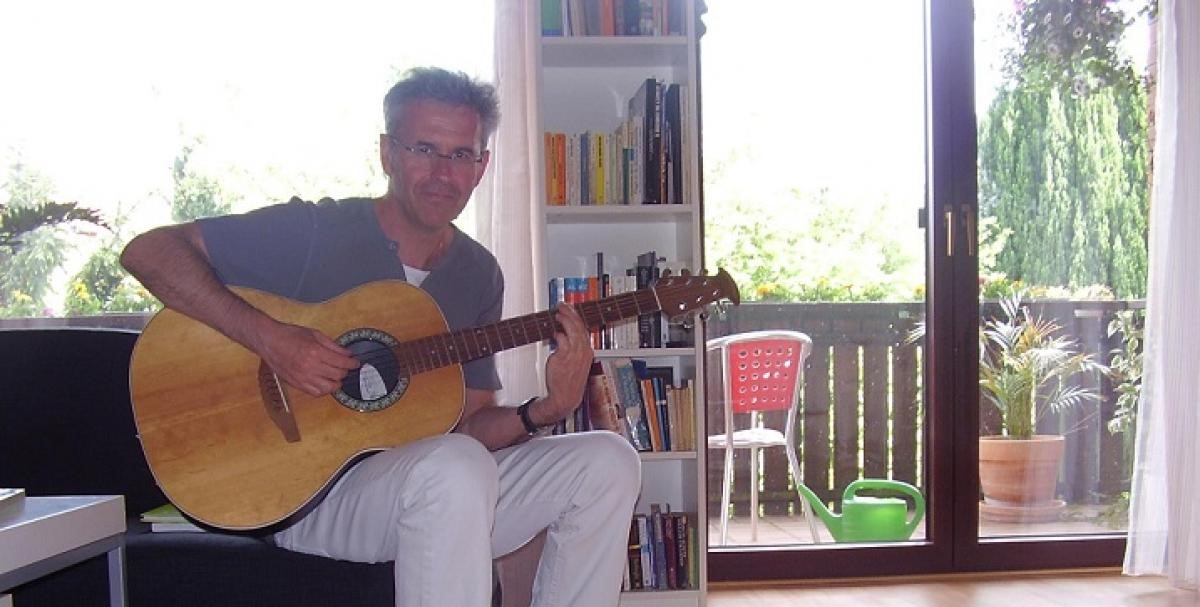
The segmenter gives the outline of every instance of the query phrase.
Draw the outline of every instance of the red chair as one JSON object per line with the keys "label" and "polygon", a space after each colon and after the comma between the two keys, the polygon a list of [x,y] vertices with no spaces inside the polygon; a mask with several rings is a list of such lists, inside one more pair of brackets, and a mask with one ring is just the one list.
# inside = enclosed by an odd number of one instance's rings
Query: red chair
{"label": "red chair", "polygon": [[[751,540],[757,541],[758,519],[758,477],[760,450],[769,447],[785,447],[792,476],[798,483],[800,479],[793,438],[804,362],[811,350],[812,340],[804,333],[784,330],[765,330],[735,334],[709,340],[706,345],[707,352],[720,352],[723,389],[725,433],[707,436],[707,444],[710,449],[724,449],[724,462],[721,516],[721,545],[727,542],[730,495],[733,478],[733,455],[735,449],[748,449],[750,454],[751,496]],[[782,431],[764,426],[762,412],[788,410],[786,425]],[[808,502],[802,499],[801,504],[815,542],[819,542],[816,526]]]}

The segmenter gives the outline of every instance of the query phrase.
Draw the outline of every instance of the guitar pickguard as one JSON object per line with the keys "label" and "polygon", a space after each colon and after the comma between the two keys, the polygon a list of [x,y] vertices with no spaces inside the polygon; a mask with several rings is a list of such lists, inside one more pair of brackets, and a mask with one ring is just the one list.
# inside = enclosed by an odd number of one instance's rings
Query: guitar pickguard
{"label": "guitar pickguard", "polygon": [[332,394],[336,401],[349,409],[360,412],[374,412],[389,408],[403,397],[409,385],[409,373],[398,361],[392,348],[400,343],[397,339],[383,331],[371,328],[359,328],[344,333],[335,340],[340,345],[350,350],[360,363],[360,367],[348,373],[342,382],[342,387]]}

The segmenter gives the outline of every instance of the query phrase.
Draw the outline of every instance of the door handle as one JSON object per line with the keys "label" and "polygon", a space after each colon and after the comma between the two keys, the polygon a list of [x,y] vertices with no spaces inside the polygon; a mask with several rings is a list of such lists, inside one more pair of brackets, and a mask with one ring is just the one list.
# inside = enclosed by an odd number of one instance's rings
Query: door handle
{"label": "door handle", "polygon": [[967,247],[967,255],[973,258],[976,254],[976,244],[977,238],[975,221],[975,217],[969,204],[962,204],[961,207],[965,224],[965,235]]}
{"label": "door handle", "polygon": [[947,257],[952,257],[954,254],[954,233],[953,229],[954,223],[954,209],[946,209],[944,212],[945,225],[946,231],[946,253]]}

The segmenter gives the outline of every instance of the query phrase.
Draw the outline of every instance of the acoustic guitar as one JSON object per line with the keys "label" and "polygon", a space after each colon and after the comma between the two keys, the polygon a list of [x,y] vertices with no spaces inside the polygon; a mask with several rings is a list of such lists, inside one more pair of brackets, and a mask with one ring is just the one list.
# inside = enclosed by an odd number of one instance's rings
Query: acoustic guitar
{"label": "acoustic guitar", "polygon": [[[153,316],[136,344],[131,360],[130,383],[135,422],[150,469],[165,494],[184,514],[205,526],[234,531],[259,531],[285,523],[310,509],[346,469],[368,454],[452,430],[462,415],[465,391],[460,364],[515,347],[552,338],[557,328],[553,310],[509,319],[491,325],[450,332],[435,302],[423,291],[404,282],[388,280],[368,283],[322,303],[308,304],[250,289],[232,289],[248,302],[278,320],[319,330],[353,352],[361,364],[332,395],[313,397],[280,381],[258,356],[209,327],[168,308]],[[739,301],[738,289],[723,269],[715,276],[679,276],[660,279],[650,288],[574,305],[590,328],[661,310],[674,317],[722,300]]]}

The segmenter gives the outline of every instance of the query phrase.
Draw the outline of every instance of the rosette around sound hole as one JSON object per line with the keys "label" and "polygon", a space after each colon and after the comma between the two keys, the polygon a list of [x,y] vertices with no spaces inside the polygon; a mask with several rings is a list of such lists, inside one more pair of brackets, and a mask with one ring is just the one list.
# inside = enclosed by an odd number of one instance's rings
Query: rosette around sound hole
{"label": "rosette around sound hole", "polygon": [[349,350],[361,362],[358,368],[350,371],[342,381],[340,389],[334,393],[334,398],[340,403],[350,409],[362,412],[378,411],[389,407],[402,397],[409,383],[409,376],[397,358],[394,348],[399,342],[394,337],[378,329],[362,328],[345,333],[335,341]]}

